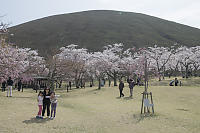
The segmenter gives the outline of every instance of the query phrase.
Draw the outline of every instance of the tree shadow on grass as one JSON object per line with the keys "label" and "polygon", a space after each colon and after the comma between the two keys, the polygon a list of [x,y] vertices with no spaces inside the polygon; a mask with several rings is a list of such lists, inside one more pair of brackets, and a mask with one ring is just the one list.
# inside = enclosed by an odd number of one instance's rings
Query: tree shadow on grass
{"label": "tree shadow on grass", "polygon": [[32,97],[24,97],[20,96],[16,96],[13,98],[17,98],[26,99],[32,99]]}
{"label": "tree shadow on grass", "polygon": [[96,88],[98,89],[94,89],[86,91],[87,94],[97,94],[105,91],[107,89],[103,88],[100,89]]}
{"label": "tree shadow on grass", "polygon": [[175,110],[182,111],[190,111],[188,109],[184,109],[180,108]]}
{"label": "tree shadow on grass", "polygon": [[46,122],[51,120],[49,118],[45,118],[41,119],[33,117],[34,118],[30,118],[30,120],[24,120],[23,123],[27,124],[40,123],[46,123]]}
{"label": "tree shadow on grass", "polygon": [[134,98],[131,97],[124,97],[124,100],[130,100]]}
{"label": "tree shadow on grass", "polygon": [[142,121],[149,119],[151,119],[156,117],[159,115],[153,114],[145,113],[147,114],[133,114],[133,119],[137,120],[135,122],[136,124],[141,122]]}

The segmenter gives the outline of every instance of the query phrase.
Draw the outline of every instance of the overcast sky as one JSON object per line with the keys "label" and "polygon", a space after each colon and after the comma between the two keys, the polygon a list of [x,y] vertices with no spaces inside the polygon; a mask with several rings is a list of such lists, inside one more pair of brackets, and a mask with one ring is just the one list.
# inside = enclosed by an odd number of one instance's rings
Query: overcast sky
{"label": "overcast sky", "polygon": [[173,21],[194,27],[200,28],[200,0],[1,0],[0,5],[0,16],[6,15],[0,19],[7,23],[8,22],[13,24],[10,25],[15,25],[19,24],[40,18],[53,15],[59,14],[70,13],[79,11],[92,10],[110,10],[127,11],[141,13],[154,16]]}

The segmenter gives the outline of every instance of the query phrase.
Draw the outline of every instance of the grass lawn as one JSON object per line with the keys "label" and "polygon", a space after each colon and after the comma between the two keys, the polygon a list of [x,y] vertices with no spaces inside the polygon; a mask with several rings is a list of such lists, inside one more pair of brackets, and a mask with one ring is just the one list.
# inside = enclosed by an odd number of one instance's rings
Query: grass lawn
{"label": "grass lawn", "polygon": [[125,98],[119,98],[119,92],[117,87],[106,87],[99,91],[94,88],[78,89],[74,89],[67,93],[66,90],[56,90],[57,94],[61,95],[58,101],[57,114],[55,120],[50,120],[46,118],[42,120],[35,119],[38,110],[36,98],[37,98],[37,94],[32,89],[27,89],[22,93],[15,90],[13,92],[13,97],[7,97],[5,92],[0,92],[0,133],[42,133],[46,132],[59,133],[200,133],[200,88],[196,86],[168,87],[170,86],[151,86],[149,90],[153,92],[153,98],[155,106],[155,115],[145,117],[140,114],[141,102],[143,87],[134,87],[134,99],[129,99],[129,90],[127,86],[124,90]]}

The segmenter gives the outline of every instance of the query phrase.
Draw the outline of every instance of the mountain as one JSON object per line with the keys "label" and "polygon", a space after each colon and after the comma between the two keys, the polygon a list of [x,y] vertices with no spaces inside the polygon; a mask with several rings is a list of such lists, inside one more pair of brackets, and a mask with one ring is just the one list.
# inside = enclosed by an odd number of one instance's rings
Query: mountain
{"label": "mountain", "polygon": [[14,36],[10,37],[10,41],[14,42],[21,47],[30,47],[34,49],[38,49],[42,55],[51,54],[55,50],[63,46],[71,44],[76,44],[83,48],[87,48],[93,51],[97,50],[101,50],[103,46],[110,44],[117,43],[124,43],[125,47],[140,47],[151,46],[155,44],[165,46],[173,45],[174,43],[178,43],[182,45],[193,46],[200,45],[200,29],[195,28],[173,22],[151,16],[138,13],[116,11],[104,10],[95,10],[91,11],[72,13],[52,16],[39,19],[22,24],[9,28],[10,32],[14,34]]}

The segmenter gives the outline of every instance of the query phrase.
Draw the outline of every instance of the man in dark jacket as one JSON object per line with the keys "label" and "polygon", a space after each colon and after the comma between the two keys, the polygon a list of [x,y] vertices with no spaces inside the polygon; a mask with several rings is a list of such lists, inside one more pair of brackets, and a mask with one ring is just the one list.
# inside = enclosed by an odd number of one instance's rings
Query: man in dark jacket
{"label": "man in dark jacket", "polygon": [[69,81],[69,87],[71,91],[71,81]]}
{"label": "man in dark jacket", "polygon": [[47,110],[47,115],[49,118],[50,114],[50,96],[51,94],[49,89],[47,87],[45,90],[44,88],[43,97],[44,97],[43,100],[43,105],[42,116],[44,116],[46,108]]}
{"label": "man in dark jacket", "polygon": [[123,91],[124,85],[123,81],[120,81],[119,88],[120,93],[120,97],[124,97]]}
{"label": "man in dark jacket", "polygon": [[8,89],[7,94],[7,98],[9,95],[9,93],[11,98],[12,96],[12,91],[13,81],[10,76],[9,79],[7,81]]}
{"label": "man in dark jacket", "polygon": [[19,80],[18,85],[18,90],[19,92],[22,88],[22,84],[21,80]]}
{"label": "man in dark jacket", "polygon": [[175,86],[178,86],[179,81],[177,80],[179,79],[175,78]]}
{"label": "man in dark jacket", "polygon": [[3,81],[2,84],[1,89],[2,87],[2,92],[4,92],[6,87],[6,81]]}

